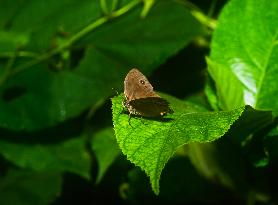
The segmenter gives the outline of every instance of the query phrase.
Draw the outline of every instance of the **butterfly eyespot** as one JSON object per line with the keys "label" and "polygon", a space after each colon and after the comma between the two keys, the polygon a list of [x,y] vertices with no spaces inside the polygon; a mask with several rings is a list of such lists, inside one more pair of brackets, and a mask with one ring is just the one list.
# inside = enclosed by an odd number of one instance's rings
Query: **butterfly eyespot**
{"label": "butterfly eyespot", "polygon": [[140,82],[143,86],[145,83],[145,81],[141,80],[140,79]]}

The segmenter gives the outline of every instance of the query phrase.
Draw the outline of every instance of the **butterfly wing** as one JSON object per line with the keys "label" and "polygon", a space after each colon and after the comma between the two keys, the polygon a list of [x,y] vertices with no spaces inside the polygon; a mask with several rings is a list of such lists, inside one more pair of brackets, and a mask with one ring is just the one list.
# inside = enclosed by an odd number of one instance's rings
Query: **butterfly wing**
{"label": "butterfly wing", "polygon": [[124,92],[126,99],[128,102],[132,100],[149,97],[160,97],[153,91],[153,87],[152,86],[144,75],[137,69],[134,68],[130,70],[125,79],[124,84]]}
{"label": "butterfly wing", "polygon": [[148,97],[146,98],[142,98],[134,100],[132,100],[127,104],[129,104],[129,108],[128,108],[131,114],[140,115],[146,117],[159,117],[164,115],[168,113],[173,113],[173,110],[169,107],[169,103],[164,99],[160,97]]}

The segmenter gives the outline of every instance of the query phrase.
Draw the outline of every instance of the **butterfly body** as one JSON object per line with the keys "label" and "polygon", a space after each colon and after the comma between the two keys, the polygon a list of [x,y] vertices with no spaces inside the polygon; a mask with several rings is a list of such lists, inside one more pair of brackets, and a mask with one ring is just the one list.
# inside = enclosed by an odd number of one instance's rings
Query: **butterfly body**
{"label": "butterfly body", "polygon": [[128,109],[129,113],[133,115],[137,115],[145,117],[159,117],[163,116],[168,113],[172,113],[173,112],[169,106],[169,104],[166,100],[162,98],[157,94],[154,91],[152,86],[144,75],[137,69],[133,68],[129,72],[126,77],[124,83],[124,92],[126,100],[124,102],[124,106]]}

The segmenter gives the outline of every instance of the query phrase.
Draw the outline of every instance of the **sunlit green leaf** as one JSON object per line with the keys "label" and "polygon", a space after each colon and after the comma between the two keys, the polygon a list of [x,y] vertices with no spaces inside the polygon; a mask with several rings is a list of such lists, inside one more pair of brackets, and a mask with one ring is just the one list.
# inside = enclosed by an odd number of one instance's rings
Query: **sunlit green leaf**
{"label": "sunlit green leaf", "polygon": [[156,120],[141,118],[132,118],[129,125],[129,115],[121,112],[123,111],[122,102],[124,97],[122,95],[115,97],[112,101],[113,119],[116,136],[119,145],[122,151],[130,161],[144,170],[150,178],[153,190],[157,195],[159,192],[159,180],[162,170],[169,159],[180,145],[195,142],[209,142],[220,138],[240,116],[245,108],[239,108],[231,111],[209,112],[200,111],[199,107],[193,104],[184,102],[169,96],[165,96],[174,110],[174,114],[169,115],[161,120]]}
{"label": "sunlit green leaf", "polygon": [[268,109],[274,111],[276,116],[278,112],[278,100],[274,100],[278,92],[278,59],[278,2],[275,0],[266,1],[262,0],[255,1],[249,0],[231,0],[225,7],[219,18],[219,22],[216,30],[213,35],[210,58],[208,61],[209,71],[214,80],[215,80],[220,104],[224,109],[232,109],[247,104],[251,105],[255,108],[260,109]]}

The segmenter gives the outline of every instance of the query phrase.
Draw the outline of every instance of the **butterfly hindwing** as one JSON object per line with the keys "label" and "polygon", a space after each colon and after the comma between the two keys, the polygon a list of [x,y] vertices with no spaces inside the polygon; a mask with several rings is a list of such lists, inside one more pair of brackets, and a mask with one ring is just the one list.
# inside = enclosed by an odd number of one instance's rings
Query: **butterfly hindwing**
{"label": "butterfly hindwing", "polygon": [[174,112],[170,109],[169,104],[166,100],[162,98],[157,94],[154,91],[152,86],[145,76],[136,68],[130,70],[125,79],[124,84],[124,92],[126,99],[123,104],[128,110],[130,114],[143,116],[146,117],[159,117],[163,116],[168,113]]}

